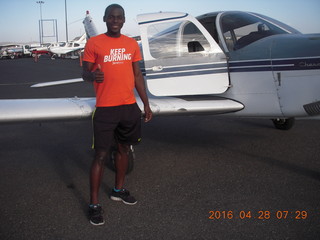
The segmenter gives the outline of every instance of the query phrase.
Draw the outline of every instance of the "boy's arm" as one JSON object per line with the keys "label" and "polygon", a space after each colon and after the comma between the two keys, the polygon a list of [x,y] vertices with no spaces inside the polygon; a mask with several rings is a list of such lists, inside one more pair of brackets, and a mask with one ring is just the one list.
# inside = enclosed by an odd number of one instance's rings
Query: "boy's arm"
{"label": "boy's arm", "polygon": [[152,112],[150,108],[149,103],[148,97],[146,93],[146,90],[143,76],[140,69],[139,63],[138,61],[132,63],[134,73],[135,81],[135,87],[144,105],[144,110],[145,114],[144,117],[144,121],[147,122],[151,120],[152,118]]}

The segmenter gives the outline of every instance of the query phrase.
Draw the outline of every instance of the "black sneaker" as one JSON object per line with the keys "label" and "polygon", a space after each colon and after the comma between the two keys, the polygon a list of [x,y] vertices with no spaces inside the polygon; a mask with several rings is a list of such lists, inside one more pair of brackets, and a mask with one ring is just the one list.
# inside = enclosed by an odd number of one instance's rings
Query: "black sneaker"
{"label": "black sneaker", "polygon": [[126,204],[131,205],[133,205],[137,203],[137,201],[134,197],[130,195],[129,191],[125,189],[123,189],[119,192],[114,191],[114,189],[113,188],[110,198],[115,201],[121,201]]}
{"label": "black sneaker", "polygon": [[105,223],[102,215],[103,213],[103,211],[100,205],[98,204],[96,205],[90,205],[89,208],[89,219],[91,224],[94,225],[103,225]]}

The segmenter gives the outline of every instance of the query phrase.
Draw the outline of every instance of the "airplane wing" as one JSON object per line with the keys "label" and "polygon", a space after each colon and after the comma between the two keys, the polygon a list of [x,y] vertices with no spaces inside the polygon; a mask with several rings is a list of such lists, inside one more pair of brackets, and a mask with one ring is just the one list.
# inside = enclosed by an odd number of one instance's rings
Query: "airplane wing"
{"label": "airplane wing", "polygon": [[63,85],[71,83],[83,82],[83,79],[81,78],[77,78],[73,79],[63,80],[54,81],[39,83],[35,84],[30,87],[34,88],[45,87],[59,85]]}
{"label": "airplane wing", "polygon": [[35,121],[56,120],[79,119],[87,118],[91,116],[92,112],[95,107],[95,98],[58,98],[56,99],[26,99],[0,100],[0,122],[18,122]]}
{"label": "airplane wing", "polygon": [[49,50],[52,54],[56,54],[60,56],[60,55],[67,54],[74,52],[81,51],[83,48],[84,50],[84,47],[80,47],[69,49],[62,47],[58,47],[54,48],[50,48]]}
{"label": "airplane wing", "polygon": [[[4,123],[13,122],[37,122],[53,120],[73,120],[90,119],[95,108],[95,98],[60,98],[56,99],[28,99],[0,100],[0,122]],[[242,104],[229,99],[207,97],[207,98],[203,97],[200,99],[193,99],[190,97],[181,98],[173,97],[150,98],[149,100],[151,109],[155,115],[181,115],[186,114],[190,115],[205,114],[215,114],[228,113],[238,111],[244,108]],[[136,102],[143,111],[143,104],[139,97]]]}

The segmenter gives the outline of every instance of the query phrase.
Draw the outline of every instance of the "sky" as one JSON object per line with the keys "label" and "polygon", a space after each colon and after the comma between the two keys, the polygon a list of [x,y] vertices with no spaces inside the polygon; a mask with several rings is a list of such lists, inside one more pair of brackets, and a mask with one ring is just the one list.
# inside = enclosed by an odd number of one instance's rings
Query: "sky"
{"label": "sky", "polygon": [[[43,4],[39,4],[37,0],[0,0],[1,17],[0,24],[0,43],[7,42],[26,43],[35,42],[39,42],[39,31],[40,5],[42,10],[42,19],[47,20],[57,20],[58,38],[59,41],[66,41],[66,35],[65,1],[67,6],[68,40],[81,36],[84,32],[82,21],[85,16],[86,10],[89,10],[95,24],[99,32],[102,33],[106,31],[106,25],[102,20],[105,8],[110,4],[117,3],[123,6],[126,12],[126,22],[122,30],[123,34],[134,36],[139,35],[139,30],[136,18],[137,14],[165,11],[185,12],[195,16],[210,12],[225,10],[235,10],[255,12],[274,18],[291,26],[303,33],[320,33],[320,0],[157,0],[116,0],[112,1],[100,0],[43,0]],[[44,21],[44,36],[50,36],[54,35],[52,21]],[[55,38],[51,37],[45,37],[43,42],[55,42]]]}

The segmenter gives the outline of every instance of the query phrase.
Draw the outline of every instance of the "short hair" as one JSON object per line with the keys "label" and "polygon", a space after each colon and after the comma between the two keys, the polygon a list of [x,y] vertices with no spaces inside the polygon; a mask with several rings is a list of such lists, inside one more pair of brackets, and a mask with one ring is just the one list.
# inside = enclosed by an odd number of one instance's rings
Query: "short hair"
{"label": "short hair", "polygon": [[108,15],[111,10],[111,9],[116,8],[122,9],[123,13],[124,17],[125,16],[125,12],[123,7],[121,5],[117,4],[112,4],[110,5],[105,9],[104,18],[108,16]]}

